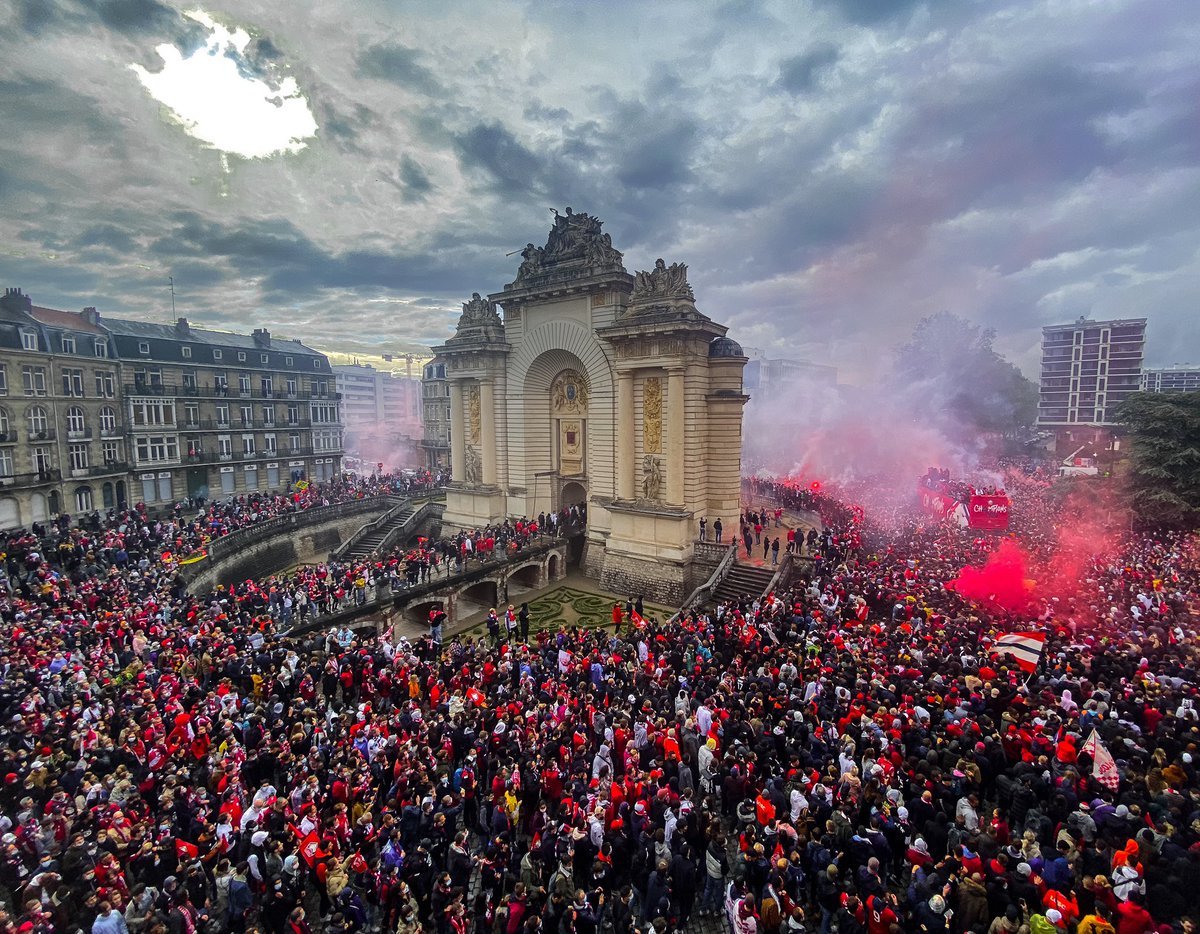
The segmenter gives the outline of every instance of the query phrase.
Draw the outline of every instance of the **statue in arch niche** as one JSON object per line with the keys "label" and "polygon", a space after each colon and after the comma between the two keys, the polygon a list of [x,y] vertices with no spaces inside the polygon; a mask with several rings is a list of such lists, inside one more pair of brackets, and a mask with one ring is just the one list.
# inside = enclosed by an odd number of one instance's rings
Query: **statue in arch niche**
{"label": "statue in arch niche", "polygon": [[652,455],[645,455],[643,461],[643,498],[649,501],[658,501],[661,497],[663,478],[661,459]]}
{"label": "statue in arch niche", "polygon": [[466,445],[464,451],[464,476],[465,482],[475,484],[482,482],[482,462],[479,451],[472,445]]}

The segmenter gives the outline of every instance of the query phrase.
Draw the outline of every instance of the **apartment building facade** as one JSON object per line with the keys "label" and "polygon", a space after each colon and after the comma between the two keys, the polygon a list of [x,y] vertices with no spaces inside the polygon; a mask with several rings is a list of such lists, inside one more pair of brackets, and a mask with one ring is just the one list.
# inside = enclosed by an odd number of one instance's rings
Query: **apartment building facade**
{"label": "apartment building facade", "polygon": [[301,480],[326,480],[341,472],[342,438],[340,402],[328,358],[297,341],[274,338],[264,329],[245,335],[192,327],[183,317],[172,326],[104,317],[91,307],[78,314],[37,307],[20,290],[8,289],[0,303],[0,528],[20,527],[63,513],[81,514],[139,503],[162,507],[188,497],[216,499],[259,491],[280,491]]}
{"label": "apartment building facade", "polygon": [[1141,376],[1141,391],[1150,392],[1191,392],[1200,391],[1200,367],[1190,366],[1172,366],[1174,367],[1143,369]]}
{"label": "apartment building facade", "polygon": [[120,397],[121,367],[110,336],[85,314],[62,312],[33,305],[31,298],[17,289],[6,289],[0,301],[0,528],[13,528],[44,521],[63,512],[79,513],[124,506],[129,500],[126,424]]}
{"label": "apartment building facade", "polygon": [[1146,318],[1119,319],[1098,321],[1081,318],[1070,324],[1050,326],[1043,329],[1042,356],[1039,387],[1038,426],[1058,429],[1076,426],[1106,427],[1113,425],[1115,410],[1128,396],[1139,390],[1144,356]]}
{"label": "apartment building facade", "polygon": [[422,383],[422,397],[424,432],[421,446],[425,456],[425,467],[433,472],[450,466],[450,404],[449,383],[446,376],[446,362],[436,358],[424,367]]}
{"label": "apartment building facade", "polygon": [[184,317],[169,325],[105,318],[102,324],[111,335],[124,368],[123,390],[133,473],[139,499],[148,504],[165,503],[186,497],[220,498],[259,491],[277,491],[301,480],[326,480],[339,473],[342,450],[340,404],[328,358],[295,340],[275,339],[264,328],[245,335],[193,327]]}

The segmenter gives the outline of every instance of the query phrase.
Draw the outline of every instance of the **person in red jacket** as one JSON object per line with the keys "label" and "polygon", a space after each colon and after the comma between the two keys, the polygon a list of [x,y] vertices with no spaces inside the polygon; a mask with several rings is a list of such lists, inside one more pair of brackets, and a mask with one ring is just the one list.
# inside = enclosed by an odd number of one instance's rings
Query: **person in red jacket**
{"label": "person in red jacket", "polygon": [[870,895],[866,902],[866,919],[868,934],[890,934],[893,924],[898,923],[898,915],[893,909],[892,905],[896,904],[896,896],[893,892],[885,898],[878,895]]}
{"label": "person in red jacket", "polygon": [[1152,917],[1142,904],[1142,896],[1135,891],[1128,900],[1118,903],[1116,913],[1116,928],[1117,934],[1150,934],[1154,929],[1154,922]]}
{"label": "person in red jacket", "polygon": [[755,810],[756,818],[760,826],[766,827],[776,816],[776,808],[768,796],[764,787],[757,797],[755,803]]}

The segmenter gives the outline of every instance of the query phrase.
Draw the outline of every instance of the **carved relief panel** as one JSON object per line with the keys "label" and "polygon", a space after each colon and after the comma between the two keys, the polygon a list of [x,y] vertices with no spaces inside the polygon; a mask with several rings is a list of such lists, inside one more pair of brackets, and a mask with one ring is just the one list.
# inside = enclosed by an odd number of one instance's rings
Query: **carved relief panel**
{"label": "carved relief panel", "polygon": [[586,384],[582,376],[574,370],[564,370],[557,375],[551,385],[551,416],[557,423],[558,457],[557,470],[561,476],[579,476],[585,473],[585,437],[588,396]]}
{"label": "carved relief panel", "polygon": [[585,382],[578,372],[572,370],[563,370],[554,380],[551,387],[552,414],[557,417],[568,415],[586,415],[588,395]]}
{"label": "carved relief panel", "polygon": [[648,454],[658,454],[662,452],[662,382],[660,377],[646,377],[643,382],[643,417],[642,422],[643,440],[643,453]]}
{"label": "carved relief panel", "polygon": [[466,412],[465,422],[467,443],[472,445],[479,444],[481,440],[481,403],[480,390],[478,384],[472,383],[465,386],[464,397]]}

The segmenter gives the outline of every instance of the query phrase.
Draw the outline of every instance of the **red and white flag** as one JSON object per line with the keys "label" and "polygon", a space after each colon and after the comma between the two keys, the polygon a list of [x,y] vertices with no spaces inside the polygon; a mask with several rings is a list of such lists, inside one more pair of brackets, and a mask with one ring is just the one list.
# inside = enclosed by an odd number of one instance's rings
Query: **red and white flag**
{"label": "red and white flag", "polygon": [[1097,746],[1100,742],[1097,731],[1094,727],[1087,739],[1079,751],[1082,754],[1086,754],[1095,759]]}
{"label": "red and white flag", "polygon": [[645,621],[641,615],[635,610],[631,613],[631,623],[634,628],[641,629],[645,627]]}
{"label": "red and white flag", "polygon": [[315,866],[316,861],[328,854],[323,853],[320,846],[320,841],[316,832],[312,831],[300,841],[299,852],[301,856],[310,867]]}
{"label": "red and white flag", "polygon": [[1003,635],[994,642],[990,650],[992,654],[1009,655],[1015,660],[1022,671],[1029,672],[1034,671],[1040,659],[1044,646],[1045,634],[1038,632],[1015,632]]}
{"label": "red and white flag", "polygon": [[1094,754],[1093,777],[1112,791],[1117,791],[1120,779],[1118,768],[1114,759],[1103,743],[1097,740]]}

